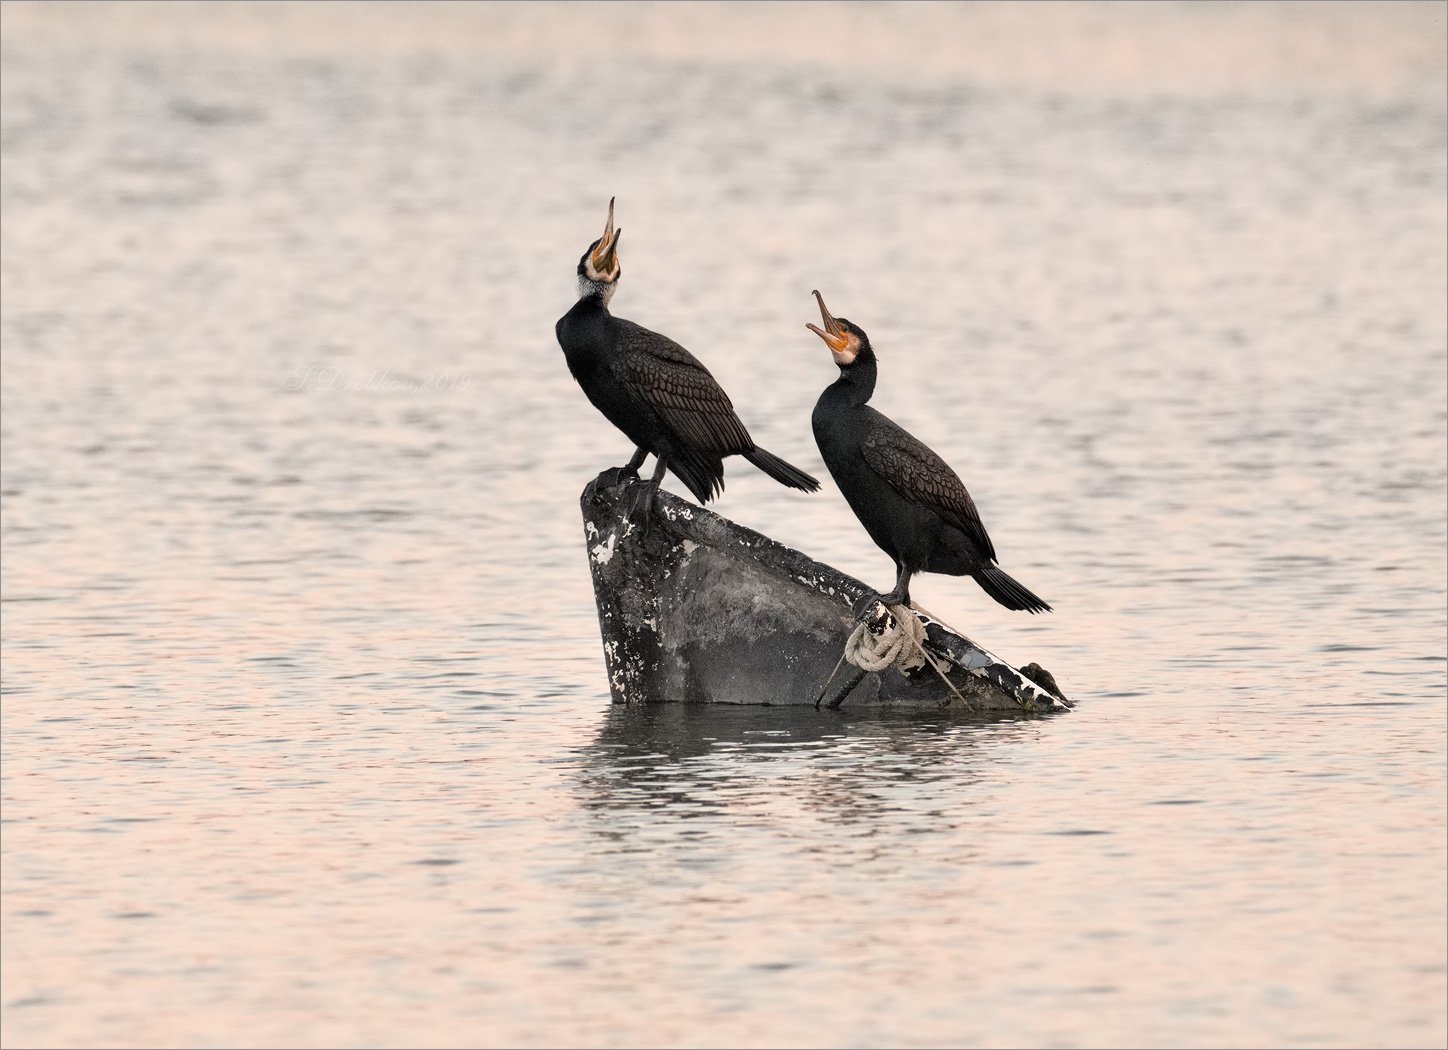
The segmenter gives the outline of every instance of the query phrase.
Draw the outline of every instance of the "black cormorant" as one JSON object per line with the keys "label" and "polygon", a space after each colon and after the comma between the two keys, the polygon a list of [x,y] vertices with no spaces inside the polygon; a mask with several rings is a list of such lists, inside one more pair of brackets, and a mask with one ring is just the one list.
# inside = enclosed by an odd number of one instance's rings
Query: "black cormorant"
{"label": "black cormorant", "polygon": [[831,316],[819,292],[815,291],[825,329],[806,324],[827,344],[840,371],[839,378],[822,392],[812,413],[812,427],[821,455],[847,502],[876,544],[893,558],[898,572],[894,590],[878,599],[886,605],[908,605],[910,576],[921,571],[973,577],[990,597],[1008,609],[1045,612],[1051,607],[997,566],[995,551],[972,499],[959,477],[933,450],[868,404],[877,382],[877,360],[866,333],[846,319]]}
{"label": "black cormorant", "polygon": [[605,231],[582,256],[577,266],[579,301],[556,323],[556,334],[570,370],[592,404],[634,443],[636,451],[620,473],[636,477],[648,453],[657,456],[656,469],[639,504],[647,508],[667,469],[672,471],[702,504],[724,489],[722,457],[738,454],[783,485],[809,492],[819,489],[817,480],[754,444],[723,389],[700,361],[673,340],[609,313],[608,305],[622,273],[617,251],[622,229],[615,230],[611,199]]}

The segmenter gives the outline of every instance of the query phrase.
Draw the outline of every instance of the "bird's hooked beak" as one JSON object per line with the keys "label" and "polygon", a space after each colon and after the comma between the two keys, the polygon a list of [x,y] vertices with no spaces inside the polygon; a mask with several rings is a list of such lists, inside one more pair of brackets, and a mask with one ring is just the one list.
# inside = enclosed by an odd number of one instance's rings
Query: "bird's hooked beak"
{"label": "bird's hooked beak", "polygon": [[817,299],[822,319],[825,327],[822,329],[808,322],[805,326],[815,333],[828,345],[832,352],[839,354],[847,352],[850,342],[850,336],[838,323],[830,313],[820,293],[816,290],[811,292]]}
{"label": "bird's hooked beak", "polygon": [[611,198],[605,230],[597,245],[593,250],[590,260],[593,269],[599,274],[608,275],[613,273],[617,265],[617,247],[621,234],[621,229],[615,230],[614,221],[614,198]]}

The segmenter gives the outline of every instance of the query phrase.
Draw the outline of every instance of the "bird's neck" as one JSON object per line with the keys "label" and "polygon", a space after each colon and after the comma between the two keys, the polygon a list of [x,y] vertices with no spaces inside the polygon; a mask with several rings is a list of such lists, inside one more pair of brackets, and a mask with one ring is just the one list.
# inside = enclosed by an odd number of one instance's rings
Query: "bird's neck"
{"label": "bird's neck", "polygon": [[580,301],[596,299],[601,307],[606,310],[617,287],[617,281],[601,281],[593,280],[580,273],[578,277],[578,293]]}
{"label": "bird's neck", "polygon": [[877,377],[877,363],[872,351],[866,349],[861,351],[851,365],[840,369],[839,379],[831,386],[832,399],[854,406],[862,406],[870,400],[875,388]]}

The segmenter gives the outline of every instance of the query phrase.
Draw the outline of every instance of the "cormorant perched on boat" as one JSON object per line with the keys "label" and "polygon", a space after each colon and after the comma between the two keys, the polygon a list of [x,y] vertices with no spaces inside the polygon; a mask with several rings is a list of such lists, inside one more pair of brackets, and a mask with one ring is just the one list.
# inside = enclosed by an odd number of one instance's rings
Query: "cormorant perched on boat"
{"label": "cormorant perched on boat", "polygon": [[910,576],[921,571],[973,577],[992,599],[1009,609],[1036,612],[1050,611],[1049,605],[1003,571],[973,501],[959,477],[933,450],[868,404],[877,379],[877,359],[865,332],[844,318],[832,317],[818,291],[814,291],[825,328],[807,324],[828,346],[840,371],[839,378],[820,395],[812,415],[812,426],[821,455],[849,505],[876,544],[894,559],[898,572],[894,590],[878,599],[887,606],[908,605]]}
{"label": "cormorant perched on boat", "polygon": [[556,323],[556,333],[570,370],[590,401],[638,447],[620,474],[636,477],[648,453],[657,456],[656,469],[639,503],[646,513],[666,470],[672,470],[702,504],[723,491],[723,456],[740,455],[783,485],[809,492],[819,489],[817,480],[754,444],[724,391],[703,364],[674,340],[612,315],[607,308],[621,274],[617,250],[622,229],[614,230],[614,203],[611,198],[605,232],[584,253],[577,266],[579,301]]}

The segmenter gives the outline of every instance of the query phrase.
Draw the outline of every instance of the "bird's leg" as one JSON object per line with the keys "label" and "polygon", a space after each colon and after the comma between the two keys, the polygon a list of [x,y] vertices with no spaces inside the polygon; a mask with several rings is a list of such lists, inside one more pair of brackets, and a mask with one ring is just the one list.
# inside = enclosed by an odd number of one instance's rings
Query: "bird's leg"
{"label": "bird's leg", "polygon": [[655,471],[649,480],[639,487],[635,494],[628,519],[638,522],[643,534],[647,534],[652,515],[652,510],[655,496],[660,487],[667,468],[665,459],[657,458]]}
{"label": "bird's leg", "polygon": [[913,572],[902,564],[897,564],[897,578],[894,589],[888,594],[881,596],[880,602],[888,607],[900,605],[908,606],[910,602],[908,588]]}
{"label": "bird's leg", "polygon": [[637,449],[626,465],[620,468],[621,477],[631,475],[635,478],[639,477],[638,472],[648,454],[648,450],[641,446]]}
{"label": "bird's leg", "polygon": [[861,622],[869,617],[876,602],[888,608],[899,605],[909,606],[910,602],[908,590],[909,582],[914,572],[903,565],[897,562],[897,579],[893,590],[887,594],[867,594],[858,599],[852,607],[856,622]]}

